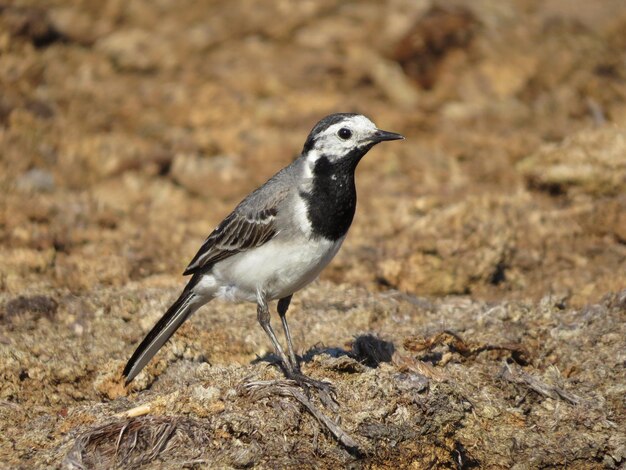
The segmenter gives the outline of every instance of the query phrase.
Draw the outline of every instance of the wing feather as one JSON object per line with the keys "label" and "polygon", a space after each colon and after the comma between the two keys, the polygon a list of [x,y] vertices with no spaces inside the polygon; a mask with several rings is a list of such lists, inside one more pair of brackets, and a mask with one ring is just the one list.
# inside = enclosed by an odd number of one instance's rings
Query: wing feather
{"label": "wing feather", "polygon": [[233,212],[211,233],[185,270],[184,276],[208,269],[217,262],[236,254],[262,245],[271,239],[277,232],[275,221],[278,211],[277,206],[281,199],[277,199],[271,206],[255,212],[245,211],[239,207]]}

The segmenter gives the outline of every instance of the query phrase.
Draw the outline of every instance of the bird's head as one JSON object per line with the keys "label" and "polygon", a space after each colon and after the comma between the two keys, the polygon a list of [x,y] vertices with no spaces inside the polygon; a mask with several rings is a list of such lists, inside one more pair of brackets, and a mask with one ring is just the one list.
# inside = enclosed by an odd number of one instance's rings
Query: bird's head
{"label": "bird's head", "polygon": [[323,157],[330,163],[337,163],[344,162],[355,166],[362,157],[375,145],[384,141],[404,139],[403,135],[378,129],[372,121],[363,115],[350,113],[337,113],[325,117],[316,124],[308,136],[302,152],[303,157],[311,164]]}

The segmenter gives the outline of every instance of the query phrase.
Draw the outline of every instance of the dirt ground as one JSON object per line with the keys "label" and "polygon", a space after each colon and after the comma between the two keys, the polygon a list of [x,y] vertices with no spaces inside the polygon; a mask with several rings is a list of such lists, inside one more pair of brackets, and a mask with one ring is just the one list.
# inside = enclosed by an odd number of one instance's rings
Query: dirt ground
{"label": "dirt ground", "polygon": [[[626,5],[622,0],[320,1],[67,0],[0,1],[0,467],[5,468],[462,468],[624,468],[626,462]],[[180,274],[209,232],[243,196],[293,159],[313,124],[327,113],[343,111],[364,112],[382,128],[405,134],[407,141],[376,147],[357,170],[359,205],[349,238],[320,280],[295,296],[288,317],[307,375],[334,383],[338,407],[280,381],[267,338],[257,324],[254,305],[209,304],[181,329],[128,389],[119,375],[131,352],[185,285]],[[340,443],[327,424],[339,426],[350,440]]]}

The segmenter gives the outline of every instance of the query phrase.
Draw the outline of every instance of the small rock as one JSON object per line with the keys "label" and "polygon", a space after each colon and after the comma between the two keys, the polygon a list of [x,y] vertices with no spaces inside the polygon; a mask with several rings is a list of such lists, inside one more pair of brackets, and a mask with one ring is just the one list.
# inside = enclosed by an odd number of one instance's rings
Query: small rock
{"label": "small rock", "polygon": [[96,42],[96,49],[104,53],[122,70],[145,72],[149,72],[164,68],[170,68],[178,63],[178,58],[167,41],[151,32],[140,29],[117,30]]}
{"label": "small rock", "polygon": [[102,24],[95,21],[88,15],[74,7],[65,7],[50,10],[50,21],[55,30],[70,40],[88,46],[94,43],[102,33]]}
{"label": "small rock", "polygon": [[208,403],[215,401],[220,397],[220,391],[218,388],[210,386],[206,387],[201,385],[197,385],[192,388],[191,393],[193,397],[198,400],[203,402]]}
{"label": "small rock", "polygon": [[23,38],[31,42],[35,47],[40,48],[45,47],[53,43],[64,39],[62,35],[54,28],[47,13],[44,9],[33,7],[12,7],[3,5],[2,12],[4,25],[11,36]]}
{"label": "small rock", "polygon": [[419,19],[408,33],[397,45],[394,54],[394,58],[403,68],[407,76],[413,79],[423,88],[432,89],[444,69],[442,65],[447,55],[453,50],[469,48],[477,29],[478,21],[470,11],[465,9],[446,9],[435,5]]}
{"label": "small rock", "polygon": [[425,376],[420,374],[410,373],[408,374],[404,373],[394,375],[396,388],[401,391],[408,392],[415,392],[419,393],[427,389],[429,385],[429,379]]}
{"label": "small rock", "polygon": [[55,188],[55,180],[53,175],[45,169],[34,168],[22,174],[17,180],[16,183],[17,188],[25,192],[52,192]]}
{"label": "small rock", "polygon": [[[217,197],[232,196],[231,192],[240,189],[240,185],[246,180],[248,173],[242,165],[238,157],[225,155],[209,157],[196,154],[178,153],[174,158],[171,169],[171,176],[176,182],[193,194],[217,196]],[[208,181],[212,181],[210,185],[206,185]]]}
{"label": "small rock", "polygon": [[44,317],[51,319],[55,315],[58,308],[58,302],[51,297],[38,295],[34,296],[20,296],[7,302],[4,310],[5,312],[5,316],[9,318],[27,312],[34,313],[37,318]]}
{"label": "small rock", "polygon": [[376,85],[388,98],[393,104],[404,109],[411,109],[415,107],[419,100],[419,93],[415,88],[398,63],[384,58],[379,55],[364,48],[352,48],[350,52],[351,67],[357,70],[362,69],[364,73],[368,75]]}
{"label": "small rock", "polygon": [[626,190],[626,130],[617,128],[605,127],[606,128],[584,130],[558,144],[548,144],[539,149],[536,153],[521,161],[518,167],[526,179],[529,187],[546,191],[552,194],[579,192],[595,195],[623,194]]}
{"label": "small rock", "polygon": [[345,355],[337,358],[331,357],[324,358],[326,359],[321,362],[323,367],[328,370],[332,370],[337,372],[352,373],[363,373],[366,369],[364,365],[352,358]]}
{"label": "small rock", "polygon": [[261,448],[254,442],[249,445],[242,445],[239,447],[233,447],[229,452],[231,464],[236,468],[248,468],[254,466],[261,456]]}

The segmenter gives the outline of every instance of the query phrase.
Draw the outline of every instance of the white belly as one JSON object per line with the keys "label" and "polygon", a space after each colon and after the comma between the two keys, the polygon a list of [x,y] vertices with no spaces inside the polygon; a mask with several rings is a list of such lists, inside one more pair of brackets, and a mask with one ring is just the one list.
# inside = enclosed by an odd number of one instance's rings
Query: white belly
{"label": "white belly", "polygon": [[216,264],[207,278],[200,283],[212,288],[214,296],[228,300],[238,300],[257,301],[257,292],[262,291],[268,300],[283,298],[301,289],[315,279],[336,254],[342,243],[344,238],[334,242],[323,239],[297,243],[274,239],[258,248],[238,254]]}

